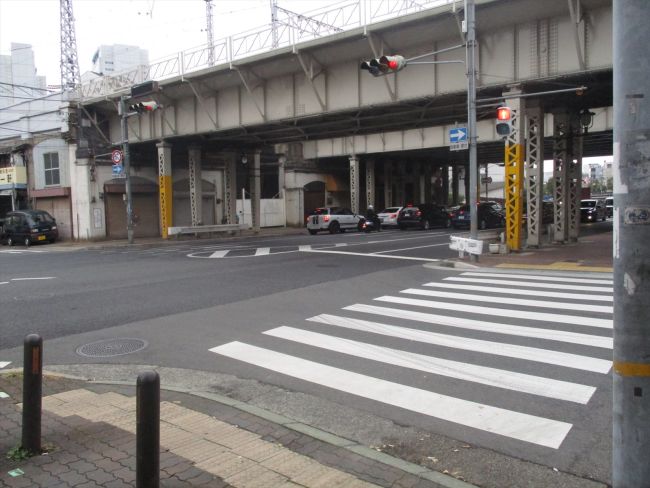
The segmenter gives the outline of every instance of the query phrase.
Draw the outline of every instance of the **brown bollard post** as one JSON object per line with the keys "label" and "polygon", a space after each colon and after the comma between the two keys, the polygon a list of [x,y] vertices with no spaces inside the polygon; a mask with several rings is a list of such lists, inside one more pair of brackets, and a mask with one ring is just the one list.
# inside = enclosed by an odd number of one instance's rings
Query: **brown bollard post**
{"label": "brown bollard post", "polygon": [[151,371],[140,373],[137,378],[136,431],[136,488],[159,488],[160,424],[160,379],[158,373]]}
{"label": "brown bollard post", "polygon": [[23,383],[22,439],[21,442],[21,447],[33,454],[40,454],[41,450],[41,423],[42,401],[42,369],[43,359],[42,355],[43,345],[43,340],[38,334],[28,334],[24,340]]}

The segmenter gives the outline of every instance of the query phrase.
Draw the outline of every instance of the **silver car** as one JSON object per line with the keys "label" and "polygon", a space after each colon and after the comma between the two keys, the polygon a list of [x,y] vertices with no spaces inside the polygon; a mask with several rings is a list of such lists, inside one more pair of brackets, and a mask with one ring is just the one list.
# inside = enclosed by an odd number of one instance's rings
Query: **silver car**
{"label": "silver car", "polygon": [[353,213],[350,209],[339,207],[324,207],[316,209],[308,218],[307,223],[308,232],[313,235],[322,230],[327,231],[332,234],[343,232],[347,230],[358,230],[359,226],[359,222],[363,217]]}
{"label": "silver car", "polygon": [[388,207],[377,214],[380,220],[382,227],[397,227],[398,225],[397,220],[400,210],[404,207]]}

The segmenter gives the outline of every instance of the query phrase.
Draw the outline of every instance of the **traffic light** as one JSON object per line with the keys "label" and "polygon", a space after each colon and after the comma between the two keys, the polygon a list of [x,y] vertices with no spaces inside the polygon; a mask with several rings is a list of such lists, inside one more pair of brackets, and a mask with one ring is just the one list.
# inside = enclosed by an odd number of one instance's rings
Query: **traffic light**
{"label": "traffic light", "polygon": [[501,106],[497,108],[496,133],[504,138],[511,134],[512,130],[512,112],[510,108],[506,106]]}
{"label": "traffic light", "polygon": [[360,66],[360,69],[369,71],[374,76],[381,76],[399,71],[406,66],[406,62],[403,56],[399,55],[395,55],[391,56],[383,56],[379,58],[375,58],[368,61],[363,61]]}
{"label": "traffic light", "polygon": [[141,114],[151,112],[161,107],[156,101],[145,101],[129,105],[129,110],[132,112],[136,112]]}

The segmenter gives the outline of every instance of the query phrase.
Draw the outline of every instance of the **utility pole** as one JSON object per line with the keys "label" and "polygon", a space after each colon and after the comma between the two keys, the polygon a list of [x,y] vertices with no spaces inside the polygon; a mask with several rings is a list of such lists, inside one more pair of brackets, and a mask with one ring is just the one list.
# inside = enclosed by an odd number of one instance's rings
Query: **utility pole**
{"label": "utility pole", "polygon": [[[469,191],[470,219],[470,239],[476,240],[478,237],[478,221],[477,194],[478,184],[477,145],[476,122],[476,68],[475,51],[476,43],[475,20],[475,5],[474,0],[465,0],[465,22],[464,29],[467,35],[466,49],[468,89],[467,87],[468,109],[468,125],[469,155],[470,187]],[[470,256],[470,261],[478,261],[478,256],[472,253]]]}
{"label": "utility pole", "polygon": [[278,9],[277,0],[270,0],[271,12],[272,39],[272,47],[277,48],[279,44],[278,31]]}
{"label": "utility pole", "polygon": [[119,113],[121,117],[122,146],[124,165],[126,204],[127,236],[129,246],[134,243],[133,220],[132,196],[130,176],[130,159],[128,137],[128,126],[127,122],[128,116],[126,101],[130,97],[122,96],[119,103]]}
{"label": "utility pole", "polygon": [[650,306],[650,278],[647,270],[650,259],[650,190],[647,176],[650,171],[650,157],[647,151],[647,136],[650,132],[650,91],[647,79],[650,68],[650,55],[648,51],[650,32],[647,28],[647,20],[650,16],[650,3],[646,0],[613,1],[614,153],[614,295],[613,458],[612,479],[614,488],[630,488],[647,487],[650,482],[650,464],[647,459],[650,448]]}

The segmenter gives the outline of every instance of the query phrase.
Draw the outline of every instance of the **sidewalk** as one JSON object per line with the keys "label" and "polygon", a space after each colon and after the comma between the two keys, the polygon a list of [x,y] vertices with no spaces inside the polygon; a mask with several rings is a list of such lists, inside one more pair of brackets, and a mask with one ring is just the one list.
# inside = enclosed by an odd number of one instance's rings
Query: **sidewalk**
{"label": "sidewalk", "polygon": [[[344,439],[255,408],[238,408],[235,401],[212,399],[161,389],[161,422],[160,487],[269,488],[370,488],[374,487],[417,488],[468,488],[472,486],[449,476],[394,458]],[[132,386],[99,384],[57,375],[45,374],[43,385],[42,442],[45,453],[26,459],[7,459],[7,453],[21,442],[21,423],[22,375],[16,371],[0,373],[0,487],[95,488],[135,487],[136,431],[135,390]]]}

